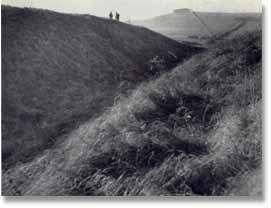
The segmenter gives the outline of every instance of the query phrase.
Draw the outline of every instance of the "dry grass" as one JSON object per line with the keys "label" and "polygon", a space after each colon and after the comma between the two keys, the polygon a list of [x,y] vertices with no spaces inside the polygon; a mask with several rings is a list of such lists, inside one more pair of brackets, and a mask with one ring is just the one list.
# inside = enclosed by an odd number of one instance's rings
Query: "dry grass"
{"label": "dry grass", "polygon": [[64,141],[31,162],[22,166],[18,166],[3,173],[3,195],[10,195],[122,195],[133,196],[174,195],[181,196],[200,195],[207,196],[236,195],[251,195],[258,196],[262,195],[261,182],[262,149],[261,120],[261,32],[256,32],[231,41],[214,43],[209,51],[195,56],[170,72],[165,74],[154,80],[143,83],[135,89],[129,97],[120,100],[111,108],[106,111],[97,119],[90,121],[71,133]]}
{"label": "dry grass", "polygon": [[[24,8],[24,9],[2,6],[2,78],[3,88],[2,106],[3,164],[3,169],[8,169],[16,164],[31,161],[34,157],[45,149],[51,148],[55,142],[89,119],[98,117],[104,110],[114,104],[114,99],[121,92],[125,94],[143,81],[150,79],[152,75],[148,69],[148,61],[158,54],[165,60],[165,69],[170,70],[178,63],[196,53],[200,49],[183,45],[144,28],[137,27],[88,15],[75,15],[63,14],[42,10]],[[173,60],[168,51],[175,54],[177,58]]]}

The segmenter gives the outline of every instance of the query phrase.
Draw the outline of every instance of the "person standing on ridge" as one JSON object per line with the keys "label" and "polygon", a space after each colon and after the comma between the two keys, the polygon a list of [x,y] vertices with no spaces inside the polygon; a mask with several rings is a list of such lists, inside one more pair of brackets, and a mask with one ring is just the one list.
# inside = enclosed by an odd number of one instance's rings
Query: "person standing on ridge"
{"label": "person standing on ridge", "polygon": [[112,10],[109,15],[110,20],[114,19],[113,18],[113,15]]}
{"label": "person standing on ridge", "polygon": [[117,11],[115,17],[118,22],[120,19],[120,15]]}

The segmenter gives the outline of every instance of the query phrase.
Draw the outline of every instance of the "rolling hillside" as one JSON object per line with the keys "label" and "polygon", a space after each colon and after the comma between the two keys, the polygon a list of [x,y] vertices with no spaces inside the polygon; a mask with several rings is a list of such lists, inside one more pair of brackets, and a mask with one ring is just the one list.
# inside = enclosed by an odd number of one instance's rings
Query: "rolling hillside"
{"label": "rolling hillside", "polygon": [[164,60],[164,71],[168,71],[179,63],[201,50],[201,49],[179,43],[147,29],[96,17],[88,15],[78,15],[64,14],[43,10],[2,6],[2,150],[2,166],[5,170],[17,164],[31,161],[37,154],[41,154],[43,150],[51,147],[58,141],[64,140],[66,135],[84,121],[97,117],[109,107],[113,105],[119,95],[125,96],[129,90],[134,88],[143,81],[151,79],[154,75],[150,70],[149,61],[157,55]]}
{"label": "rolling hillside", "polygon": [[78,195],[115,196],[262,196],[262,129],[261,125],[262,117],[262,88],[261,84],[262,74],[262,48],[261,31],[238,36],[232,40],[218,40],[213,42],[207,51],[196,55],[178,66],[171,71],[137,86],[129,96],[120,100],[98,117],[87,122],[70,133],[66,139],[30,162],[16,166],[4,172],[2,179],[3,195]]}
{"label": "rolling hillside", "polygon": [[176,9],[173,13],[160,16],[151,19],[139,21],[132,22],[136,25],[140,25],[158,32],[178,41],[183,42],[187,41],[196,43],[203,44],[212,36],[219,35],[227,32],[233,30],[235,30],[231,32],[235,32],[233,35],[227,34],[228,36],[233,37],[237,35],[256,30],[261,28],[261,14],[253,13],[218,13],[196,12],[189,9]]}

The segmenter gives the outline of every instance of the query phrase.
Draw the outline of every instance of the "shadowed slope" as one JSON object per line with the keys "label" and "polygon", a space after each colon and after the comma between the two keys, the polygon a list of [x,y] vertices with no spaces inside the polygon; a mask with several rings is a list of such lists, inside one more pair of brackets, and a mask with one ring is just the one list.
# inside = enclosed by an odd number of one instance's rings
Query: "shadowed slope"
{"label": "shadowed slope", "polygon": [[55,143],[56,139],[68,132],[83,121],[97,116],[108,107],[113,105],[114,98],[120,93],[133,88],[139,83],[152,77],[148,64],[151,59],[158,55],[165,60],[165,70],[169,70],[179,62],[201,50],[180,44],[163,36],[146,29],[87,15],[74,15],[62,14],[44,10],[30,9],[24,9],[2,6],[2,104],[3,168],[8,168],[16,162],[23,162],[31,160],[35,154]]}
{"label": "shadowed slope", "polygon": [[139,85],[128,98],[121,100],[95,120],[91,120],[72,132],[63,143],[59,144],[31,162],[8,170],[3,175],[3,191],[5,195],[68,195],[145,196],[176,195],[180,196],[195,195],[207,196],[228,195],[261,195],[261,170],[262,156],[261,125],[261,32],[256,32],[238,38],[234,40],[220,41],[215,42],[207,52],[197,55],[157,79]]}

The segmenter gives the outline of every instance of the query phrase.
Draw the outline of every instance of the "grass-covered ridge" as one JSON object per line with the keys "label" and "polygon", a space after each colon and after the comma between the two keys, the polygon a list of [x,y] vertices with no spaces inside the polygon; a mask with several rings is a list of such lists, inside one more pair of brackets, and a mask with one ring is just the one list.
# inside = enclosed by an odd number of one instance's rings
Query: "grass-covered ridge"
{"label": "grass-covered ridge", "polygon": [[204,44],[205,45],[212,36],[222,37],[231,39],[243,33],[251,32],[261,28],[261,13],[225,13],[203,12],[198,12],[190,10],[175,10],[174,12],[160,16],[145,20],[135,21],[134,24],[141,25],[151,29],[167,36],[175,40],[183,42],[184,41],[188,41],[192,43]]}
{"label": "grass-covered ridge", "polygon": [[96,119],[86,123],[69,135],[63,143],[57,145],[30,163],[16,167],[4,173],[3,178],[4,195],[137,195],[261,195],[261,165],[262,161],[261,116],[262,99],[261,88],[261,79],[262,75],[261,66],[261,32],[254,32],[237,38],[233,40],[218,41],[213,44],[208,51],[197,55],[177,67],[171,72],[166,73],[155,80],[145,82],[138,86],[128,98],[121,99],[113,106]]}
{"label": "grass-covered ridge", "polygon": [[76,15],[64,14],[43,10],[2,6],[2,123],[3,168],[7,169],[17,163],[31,161],[35,155],[50,147],[62,136],[66,134],[83,122],[96,117],[107,108],[114,104],[114,99],[120,92],[124,93],[134,88],[143,81],[149,79],[154,75],[150,72],[148,63],[154,57],[158,55],[165,61],[165,71],[171,69],[178,63],[198,52],[200,49],[178,43],[163,36],[146,29],[88,15]]}

